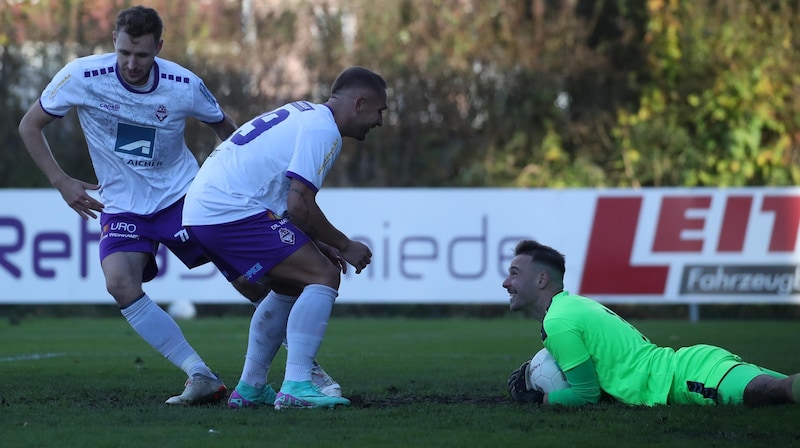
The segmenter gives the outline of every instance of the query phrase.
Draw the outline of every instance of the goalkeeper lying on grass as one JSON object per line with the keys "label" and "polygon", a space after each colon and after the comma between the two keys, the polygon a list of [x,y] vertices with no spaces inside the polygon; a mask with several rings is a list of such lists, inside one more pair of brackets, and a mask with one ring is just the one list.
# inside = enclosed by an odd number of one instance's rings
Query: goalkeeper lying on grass
{"label": "goalkeeper lying on grass", "polygon": [[541,333],[544,346],[553,356],[565,374],[571,387],[546,393],[525,387],[526,364],[513,372],[509,378],[509,392],[515,401],[578,406],[599,401],[603,392],[617,400],[631,405],[695,404],[700,405],[726,404],[756,406],[800,403],[800,375],[787,376],[743,361],[739,356],[719,347],[701,344],[677,349],[656,346],[630,324],[603,305],[588,298],[570,294],[562,288],[565,266],[564,255],[552,248],[531,240],[523,240],[517,244],[503,287],[510,293],[510,309],[514,311],[527,309],[542,323]]}

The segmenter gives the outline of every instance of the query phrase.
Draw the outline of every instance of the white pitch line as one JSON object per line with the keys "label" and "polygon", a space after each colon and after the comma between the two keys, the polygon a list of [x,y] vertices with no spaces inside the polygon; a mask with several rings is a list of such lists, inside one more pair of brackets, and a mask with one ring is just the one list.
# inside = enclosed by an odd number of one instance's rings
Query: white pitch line
{"label": "white pitch line", "polygon": [[0,362],[12,362],[32,360],[38,360],[64,356],[68,355],[65,353],[37,353],[33,354],[29,354],[13,356],[5,357],[0,357]]}

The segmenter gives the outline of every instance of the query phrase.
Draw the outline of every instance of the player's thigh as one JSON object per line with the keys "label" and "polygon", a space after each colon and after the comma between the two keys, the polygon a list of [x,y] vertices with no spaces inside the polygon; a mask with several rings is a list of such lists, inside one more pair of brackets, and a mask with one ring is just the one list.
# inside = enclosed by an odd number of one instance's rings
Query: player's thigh
{"label": "player's thigh", "polygon": [[[100,218],[100,223],[103,230],[99,246],[99,252],[101,264],[109,286],[116,288],[123,281],[127,280],[128,274],[116,275],[121,272],[126,273],[139,267],[140,258],[144,255],[145,261],[141,263],[142,269],[135,278],[139,284],[152,280],[158,274],[158,267],[155,259],[159,239],[157,229],[156,217],[143,216],[130,213],[110,214],[103,213]],[[139,255],[127,255],[118,260],[118,253],[133,254]]]}
{"label": "player's thigh", "polygon": [[145,268],[152,257],[151,253],[139,252],[114,252],[103,258],[101,265],[106,281],[106,288],[114,297],[120,305],[124,305],[141,295],[142,291],[142,276]]}
{"label": "player's thigh", "polygon": [[317,247],[313,242],[308,242],[277,264],[269,271],[268,276],[281,284],[298,286],[303,287],[310,284],[322,284],[338,290],[340,281],[340,271]]}

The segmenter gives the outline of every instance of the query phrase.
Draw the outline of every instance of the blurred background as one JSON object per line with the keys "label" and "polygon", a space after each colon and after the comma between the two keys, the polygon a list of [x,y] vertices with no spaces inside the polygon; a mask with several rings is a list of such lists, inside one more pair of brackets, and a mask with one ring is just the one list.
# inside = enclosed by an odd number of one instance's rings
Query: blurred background
{"label": "blurred background", "polygon": [[[616,188],[665,187],[784,187],[797,185],[800,175],[800,61],[798,25],[800,0],[398,0],[379,2],[371,0],[152,0],[145,4],[158,10],[165,25],[163,57],[178,62],[201,76],[227,112],[239,123],[293,99],[323,102],[336,75],[348,65],[362,65],[381,73],[389,84],[389,106],[383,127],[364,142],[345,141],[345,149],[326,182],[327,187]],[[0,188],[50,188],[49,184],[30,159],[16,131],[20,119],[58,69],[76,57],[113,51],[111,33],[118,10],[141,2],[113,0],[0,0],[0,142]],[[68,173],[89,182],[95,179],[74,110],[60,123],[45,130],[55,155]],[[506,312],[502,307],[459,306],[351,306],[337,312],[442,315],[457,313],[495,315]],[[708,306],[713,315],[798,317],[796,305]],[[217,143],[210,129],[190,121],[186,140],[201,163]],[[633,315],[682,316],[686,307],[624,306]],[[208,306],[215,314],[228,309]]]}

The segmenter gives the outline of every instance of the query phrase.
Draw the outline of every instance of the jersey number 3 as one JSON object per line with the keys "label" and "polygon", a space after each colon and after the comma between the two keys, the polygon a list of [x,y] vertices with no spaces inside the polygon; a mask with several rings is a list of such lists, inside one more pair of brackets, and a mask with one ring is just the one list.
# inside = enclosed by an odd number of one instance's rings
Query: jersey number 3
{"label": "jersey number 3", "polygon": [[250,129],[243,128],[231,137],[231,142],[239,146],[245,145],[284,120],[289,116],[289,111],[283,109],[279,109],[260,116],[250,122]]}

